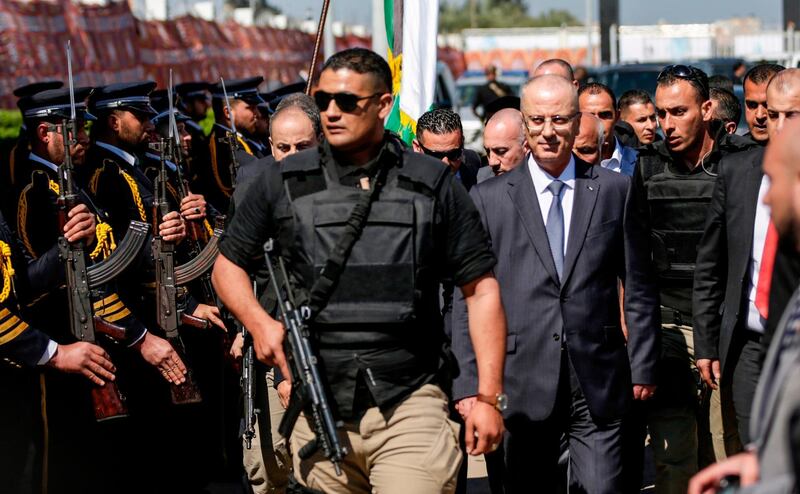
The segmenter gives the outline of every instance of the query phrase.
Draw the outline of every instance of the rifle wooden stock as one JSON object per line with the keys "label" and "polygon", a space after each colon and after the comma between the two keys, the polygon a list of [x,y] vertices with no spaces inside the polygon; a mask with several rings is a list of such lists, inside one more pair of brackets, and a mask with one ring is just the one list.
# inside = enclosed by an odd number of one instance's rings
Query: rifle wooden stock
{"label": "rifle wooden stock", "polygon": [[96,332],[106,335],[116,341],[125,341],[127,334],[127,329],[124,328],[109,322],[98,316],[93,316],[95,329]]}
{"label": "rifle wooden stock", "polygon": [[104,386],[93,386],[91,392],[95,417],[98,422],[119,418],[127,417],[128,411],[123,398],[115,382],[107,381]]}
{"label": "rifle wooden stock", "polygon": [[191,371],[188,371],[186,377],[186,381],[181,385],[172,384],[170,388],[171,394],[171,400],[173,404],[178,405],[193,404],[202,402],[202,396]]}
{"label": "rifle wooden stock", "polygon": [[185,312],[180,314],[180,320],[181,324],[190,326],[199,329],[207,329],[211,327],[211,323],[206,319],[196,317],[192,315],[186,314]]}

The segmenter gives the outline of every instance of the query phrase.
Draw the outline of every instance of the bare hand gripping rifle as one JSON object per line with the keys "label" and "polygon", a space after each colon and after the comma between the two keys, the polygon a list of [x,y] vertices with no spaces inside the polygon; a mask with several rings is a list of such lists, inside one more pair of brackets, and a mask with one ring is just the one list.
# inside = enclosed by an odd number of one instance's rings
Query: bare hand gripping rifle
{"label": "bare hand gripping rifle", "polygon": [[[104,320],[93,313],[92,290],[109,282],[125,270],[136,258],[144,245],[150,227],[144,223],[132,221],[125,237],[114,252],[104,261],[87,267],[87,255],[82,241],[70,243],[62,233],[58,240],[60,256],[65,265],[70,315],[71,331],[78,340],[92,343],[96,343],[96,333],[101,333],[117,340],[125,339],[125,329]],[[59,195],[57,202],[59,211],[59,224],[61,233],[68,220],[68,212],[80,202],[74,183],[74,170],[69,148],[76,144],[76,112],[71,60],[71,46],[69,41],[66,48],[70,97],[70,113],[64,116],[61,130],[64,143],[64,159],[58,171]],[[98,421],[127,416],[127,409],[115,382],[107,382],[103,387],[92,387],[93,408]]]}
{"label": "bare hand gripping rifle", "polygon": [[[319,361],[312,347],[309,329],[306,322],[311,317],[311,309],[306,306],[297,308],[282,258],[278,257],[282,283],[277,280],[270,253],[273,249],[273,241],[269,240],[264,245],[265,259],[273,289],[275,290],[278,310],[286,332],[284,347],[292,379],[292,388],[290,401],[279,426],[279,434],[288,438],[302,411],[310,419],[316,437],[298,451],[299,456],[304,459],[310,457],[321,447],[324,454],[333,464],[337,475],[341,474],[341,462],[348,452],[342,445],[337,434],[337,425],[329,404],[330,399],[322,382]],[[285,285],[287,297],[283,296],[280,285]]]}

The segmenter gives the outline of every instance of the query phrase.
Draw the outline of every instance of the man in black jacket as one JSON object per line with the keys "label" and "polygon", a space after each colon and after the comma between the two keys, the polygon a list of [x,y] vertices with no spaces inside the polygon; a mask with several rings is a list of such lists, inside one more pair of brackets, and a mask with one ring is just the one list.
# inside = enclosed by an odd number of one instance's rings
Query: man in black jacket
{"label": "man in black jacket", "polygon": [[[765,298],[758,295],[765,282],[769,286],[770,258],[774,259],[777,240],[769,219],[769,209],[761,201],[770,183],[761,168],[765,149],[758,148],[746,152],[729,155],[721,160],[719,176],[715,185],[704,234],[698,249],[693,298],[695,353],[697,365],[705,382],[715,390],[722,383],[723,404],[728,393],[732,397],[742,444],[748,444],[750,411],[761,367],[761,346],[769,314],[781,314],[783,307],[773,307],[774,293]],[[783,123],[780,112],[800,112],[800,69],[790,69],[777,74],[769,83],[766,102],[769,117],[767,121],[768,139],[774,137]],[[787,286],[790,294],[797,282],[797,271],[784,282],[772,277],[772,287]],[[784,297],[783,304],[789,299]]]}
{"label": "man in black jacket", "polygon": [[464,149],[464,138],[461,120],[458,114],[448,109],[442,108],[428,111],[419,118],[417,125],[417,138],[411,143],[415,152],[422,153],[440,160],[451,169],[457,179],[468,191],[477,181],[477,174],[481,164],[480,157],[473,151]]}

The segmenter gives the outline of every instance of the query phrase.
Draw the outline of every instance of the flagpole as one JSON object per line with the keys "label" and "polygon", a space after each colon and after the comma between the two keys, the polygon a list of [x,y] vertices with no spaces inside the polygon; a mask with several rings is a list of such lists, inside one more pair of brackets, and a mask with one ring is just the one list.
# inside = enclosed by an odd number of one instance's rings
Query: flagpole
{"label": "flagpole", "polygon": [[389,48],[387,38],[384,4],[384,0],[372,0],[372,50],[385,58],[387,58]]}
{"label": "flagpole", "polygon": [[319,54],[320,46],[322,42],[323,34],[330,4],[330,0],[324,0],[318,26],[312,58],[308,73],[308,78],[305,93],[310,94],[313,82],[317,59]]}

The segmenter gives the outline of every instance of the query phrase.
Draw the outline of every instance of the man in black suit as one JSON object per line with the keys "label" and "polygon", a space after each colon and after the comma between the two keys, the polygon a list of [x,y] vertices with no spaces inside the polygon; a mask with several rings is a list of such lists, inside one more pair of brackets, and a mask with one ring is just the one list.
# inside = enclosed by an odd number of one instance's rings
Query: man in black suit
{"label": "man in black suit", "polygon": [[[704,235],[698,249],[693,299],[695,355],[701,375],[709,386],[716,389],[722,376],[722,394],[730,393],[736,413],[739,433],[744,445],[750,442],[749,432],[750,411],[761,368],[762,339],[770,312],[781,313],[789,297],[783,297],[783,307],[772,307],[772,297],[759,296],[759,289],[767,294],[772,263],[776,257],[777,235],[770,225],[769,210],[762,200],[770,184],[762,169],[764,147],[733,154],[723,158],[711,201]],[[766,103],[770,116],[767,120],[768,140],[775,136],[782,121],[775,113],[800,111],[800,69],[790,69],[777,74],[769,84]],[[790,294],[796,285],[797,275],[785,277],[786,270],[775,271],[783,277],[771,278]]]}
{"label": "man in black suit", "polygon": [[424,113],[417,122],[417,137],[412,143],[414,151],[434,157],[450,167],[451,171],[468,191],[477,181],[478,170],[481,165],[480,157],[473,151],[464,149],[464,138],[461,120],[458,114],[449,109],[439,108]]}
{"label": "man in black suit", "polygon": [[[509,396],[506,423],[504,480],[506,492],[556,492],[561,434],[567,433],[570,451],[570,492],[613,493],[622,492],[622,419],[633,399],[649,399],[655,390],[654,366],[658,356],[658,301],[646,253],[647,238],[639,223],[626,216],[631,182],[628,177],[576,160],[571,151],[579,127],[577,89],[562,76],[542,75],[529,81],[523,90],[522,105],[531,153],[522,165],[494,179],[477,184],[470,193],[477,206],[498,262],[494,272],[500,284],[508,325],[505,389]],[[453,389],[459,412],[467,418],[476,401],[477,383],[474,352],[469,342],[466,306],[458,299],[454,313],[453,347],[461,367]],[[629,332],[627,345],[621,328],[617,283],[620,278],[625,285],[625,314]]]}

